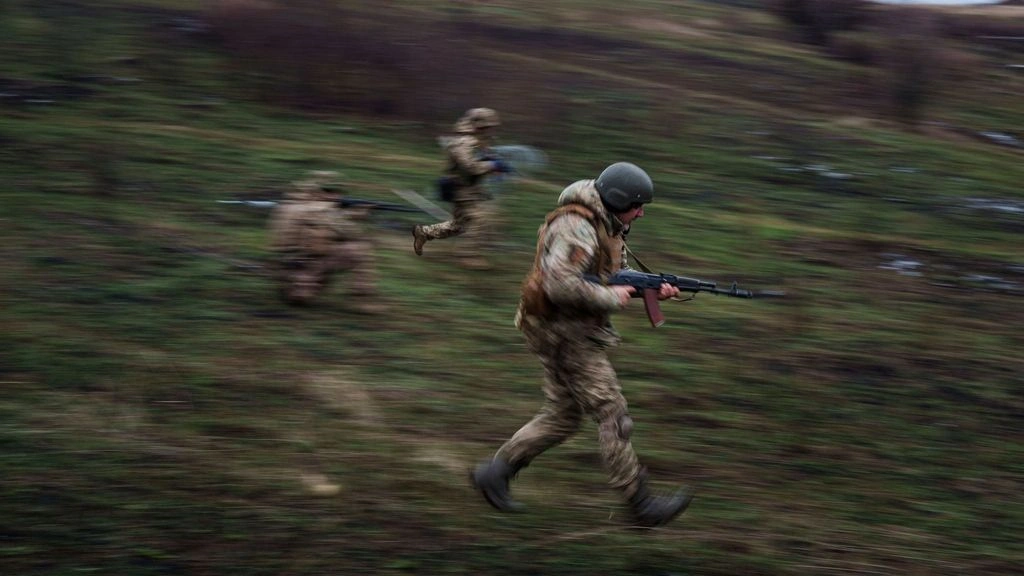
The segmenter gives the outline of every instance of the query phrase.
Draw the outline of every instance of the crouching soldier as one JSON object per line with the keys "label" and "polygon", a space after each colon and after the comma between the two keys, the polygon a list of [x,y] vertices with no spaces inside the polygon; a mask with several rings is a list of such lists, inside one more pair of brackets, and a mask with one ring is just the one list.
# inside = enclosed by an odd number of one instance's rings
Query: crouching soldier
{"label": "crouching soldier", "polygon": [[291,305],[307,305],[327,288],[333,275],[340,272],[348,272],[348,287],[356,309],[366,312],[378,312],[381,306],[374,301],[376,293],[376,271],[372,263],[373,246],[357,221],[367,218],[368,209],[345,209],[340,207],[341,189],[335,172],[315,171],[308,180],[296,182],[286,194],[285,200],[275,207],[270,219],[270,246],[275,258],[275,273],[280,297]]}

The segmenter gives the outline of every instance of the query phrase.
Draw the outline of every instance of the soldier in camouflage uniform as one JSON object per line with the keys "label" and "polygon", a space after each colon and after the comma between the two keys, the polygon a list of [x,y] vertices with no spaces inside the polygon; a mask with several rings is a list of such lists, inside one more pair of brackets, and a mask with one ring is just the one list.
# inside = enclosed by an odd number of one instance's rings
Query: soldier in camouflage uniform
{"label": "soldier in camouflage uniform", "polygon": [[295,183],[287,193],[284,201],[275,207],[270,219],[270,247],[275,256],[275,275],[279,285],[279,294],[286,302],[296,305],[308,304],[328,287],[330,279],[336,272],[349,272],[349,287],[357,309],[372,313],[380,307],[372,301],[376,293],[376,271],[372,264],[372,243],[366,239],[361,226],[355,221],[366,218],[369,209],[342,209],[338,203],[341,198],[335,172],[314,171],[310,179]]}
{"label": "soldier in camouflage uniform", "polygon": [[[539,413],[512,436],[489,461],[479,465],[471,474],[472,483],[492,505],[502,511],[516,510],[521,505],[510,498],[508,481],[544,451],[565,441],[579,429],[585,414],[597,421],[601,456],[611,487],[622,493],[636,525],[658,526],[671,520],[688,506],[691,497],[681,491],[671,496],[655,496],[648,490],[646,470],[641,467],[629,440],[633,425],[615,373],[606,352],[621,340],[610,322],[610,315],[626,306],[635,289],[627,286],[609,286],[584,279],[584,274],[603,279],[627,265],[624,237],[633,221],[644,215],[644,205],[653,199],[653,182],[641,168],[621,161],[606,168],[596,180],[580,180],[563,189],[556,207],[539,230],[535,264],[524,282],[516,320],[530,350],[539,357],[545,371],[544,394],[546,399]],[[678,295],[678,288],[663,283],[658,298],[665,299]]]}
{"label": "soldier in camouflage uniform", "polygon": [[415,225],[413,230],[415,254],[420,255],[426,242],[465,234],[469,245],[465,248],[461,263],[468,268],[485,269],[490,265],[484,257],[484,201],[489,198],[482,186],[482,180],[487,174],[511,172],[509,164],[489,155],[489,146],[493,138],[493,132],[500,124],[500,119],[494,110],[487,108],[475,108],[467,111],[454,125],[455,135],[441,139],[448,159],[443,179],[452,189],[453,219],[432,225]]}

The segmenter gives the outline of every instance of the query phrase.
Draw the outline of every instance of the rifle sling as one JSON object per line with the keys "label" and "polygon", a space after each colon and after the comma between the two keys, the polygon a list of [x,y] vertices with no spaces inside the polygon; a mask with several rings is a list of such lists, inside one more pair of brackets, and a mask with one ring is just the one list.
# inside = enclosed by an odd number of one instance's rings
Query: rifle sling
{"label": "rifle sling", "polygon": [[624,246],[628,256],[632,259],[637,263],[641,270],[647,273],[654,273],[649,267],[645,265],[641,259],[631,250],[624,241]]}

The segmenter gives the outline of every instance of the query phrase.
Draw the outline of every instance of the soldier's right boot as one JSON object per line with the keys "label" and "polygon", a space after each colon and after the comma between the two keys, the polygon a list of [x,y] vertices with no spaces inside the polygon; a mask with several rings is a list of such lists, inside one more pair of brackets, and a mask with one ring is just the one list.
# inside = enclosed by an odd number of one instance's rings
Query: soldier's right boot
{"label": "soldier's right boot", "polygon": [[414,238],[413,248],[416,255],[421,256],[422,254],[424,244],[427,242],[427,237],[423,232],[422,225],[415,225],[412,230]]}
{"label": "soldier's right boot", "polygon": [[521,511],[524,506],[511,498],[509,485],[509,481],[517,474],[520,467],[513,467],[501,458],[495,458],[489,461],[479,464],[470,474],[470,478],[473,485],[493,507],[503,512]]}
{"label": "soldier's right boot", "polygon": [[654,527],[666,524],[685,510],[691,502],[693,496],[684,489],[679,490],[671,496],[660,496],[651,494],[647,484],[646,474],[642,474],[637,481],[638,485],[636,491],[627,499],[634,525],[645,527]]}

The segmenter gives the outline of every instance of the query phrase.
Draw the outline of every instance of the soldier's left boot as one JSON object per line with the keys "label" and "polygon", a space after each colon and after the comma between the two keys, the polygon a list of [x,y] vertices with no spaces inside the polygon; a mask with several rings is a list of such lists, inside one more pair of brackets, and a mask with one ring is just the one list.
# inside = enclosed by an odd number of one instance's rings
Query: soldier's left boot
{"label": "soldier's left boot", "polygon": [[422,255],[423,247],[428,240],[426,236],[423,232],[423,227],[420,225],[415,225],[412,230],[414,238],[413,248],[416,255],[420,256]]}
{"label": "soldier's left boot", "polygon": [[680,489],[671,496],[665,496],[655,495],[651,493],[647,484],[647,476],[644,472],[637,480],[636,490],[627,499],[632,519],[634,525],[644,527],[657,527],[668,523],[686,509],[694,497],[684,489]]}
{"label": "soldier's left boot", "polygon": [[473,485],[493,507],[503,512],[521,511],[525,506],[511,498],[509,484],[510,480],[518,473],[520,467],[513,467],[502,459],[497,457],[489,461],[479,464],[470,474],[470,479]]}

